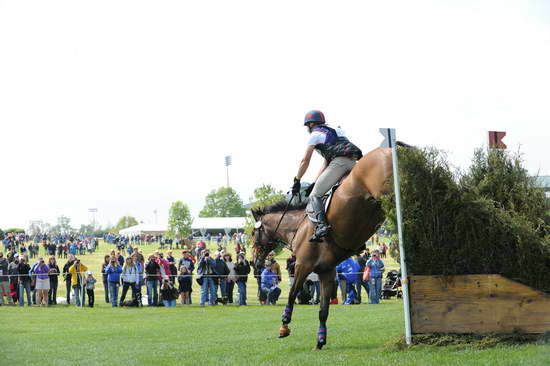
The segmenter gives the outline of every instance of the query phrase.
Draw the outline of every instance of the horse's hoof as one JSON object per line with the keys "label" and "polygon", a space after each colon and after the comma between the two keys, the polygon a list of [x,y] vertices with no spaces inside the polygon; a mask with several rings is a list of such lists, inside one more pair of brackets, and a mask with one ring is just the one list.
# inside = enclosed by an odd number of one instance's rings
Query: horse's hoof
{"label": "horse's hoof", "polygon": [[285,338],[289,336],[291,332],[289,327],[288,326],[284,326],[280,328],[279,333],[279,338]]}
{"label": "horse's hoof", "polygon": [[322,349],[325,344],[323,343],[318,342],[315,348],[315,350],[322,350]]}

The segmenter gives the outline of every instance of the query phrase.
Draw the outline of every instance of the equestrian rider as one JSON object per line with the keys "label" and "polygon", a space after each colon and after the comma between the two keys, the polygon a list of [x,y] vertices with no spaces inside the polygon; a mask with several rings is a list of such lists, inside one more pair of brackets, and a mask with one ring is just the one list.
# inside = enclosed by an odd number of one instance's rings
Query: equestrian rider
{"label": "equestrian rider", "polygon": [[310,238],[310,242],[320,242],[328,234],[330,227],[327,221],[322,198],[340,179],[351,171],[355,164],[362,156],[361,150],[347,139],[342,129],[338,127],[332,127],[326,124],[324,115],[321,111],[313,110],[306,114],[304,124],[308,129],[310,136],[305,154],[301,162],[293,184],[292,193],[296,196],[300,191],[301,185],[300,180],[307,171],[313,151],[315,149],[325,160],[312,188],[307,208],[307,212],[311,221],[316,224],[314,235]]}

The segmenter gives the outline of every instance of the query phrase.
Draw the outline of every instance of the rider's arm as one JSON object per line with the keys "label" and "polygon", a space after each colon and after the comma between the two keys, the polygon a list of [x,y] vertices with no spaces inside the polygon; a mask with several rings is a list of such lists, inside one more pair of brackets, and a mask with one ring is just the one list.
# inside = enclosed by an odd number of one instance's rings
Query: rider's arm
{"label": "rider's arm", "polygon": [[296,176],[299,179],[301,179],[308,169],[311,158],[313,152],[315,147],[314,145],[311,145],[307,147],[305,154],[300,164],[298,172]]}

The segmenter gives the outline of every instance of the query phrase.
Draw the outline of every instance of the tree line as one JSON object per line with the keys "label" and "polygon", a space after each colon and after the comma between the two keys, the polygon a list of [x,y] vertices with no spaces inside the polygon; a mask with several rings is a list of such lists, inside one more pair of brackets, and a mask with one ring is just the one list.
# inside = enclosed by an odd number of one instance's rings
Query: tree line
{"label": "tree line", "polygon": [[[0,237],[4,237],[4,233],[25,233],[31,235],[46,233],[50,235],[59,235],[77,233],[87,236],[93,236],[100,237],[108,233],[118,234],[120,230],[140,224],[138,219],[132,216],[122,216],[115,225],[108,224],[104,227],[94,224],[83,224],[78,227],[73,227],[69,217],[62,215],[57,218],[55,225],[42,221],[32,221],[27,230],[19,228],[0,229]],[[247,217],[246,231],[250,232],[253,227],[253,221],[238,193],[232,187],[222,187],[212,191],[206,196],[204,205],[198,216],[203,217]],[[172,237],[184,237],[190,234],[193,221],[190,211],[189,206],[182,201],[178,200],[172,203],[169,209],[167,236]],[[253,194],[250,198],[250,210],[274,203],[285,198],[283,192],[268,184],[264,184],[254,190]]]}

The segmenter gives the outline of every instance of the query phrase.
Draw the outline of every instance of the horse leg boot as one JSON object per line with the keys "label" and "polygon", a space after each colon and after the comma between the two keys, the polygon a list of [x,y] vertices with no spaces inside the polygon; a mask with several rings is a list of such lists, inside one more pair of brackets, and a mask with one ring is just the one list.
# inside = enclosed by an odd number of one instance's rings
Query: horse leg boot
{"label": "horse leg boot", "polygon": [[327,342],[327,331],[326,322],[328,318],[329,312],[330,301],[332,290],[334,286],[335,276],[336,276],[335,271],[330,271],[330,272],[321,274],[319,275],[321,284],[321,300],[319,314],[320,327],[318,332],[317,339],[316,349],[320,351]]}
{"label": "horse leg boot", "polygon": [[288,326],[292,319],[293,308],[297,295],[302,288],[303,284],[310,272],[303,269],[303,267],[297,264],[295,271],[295,280],[289,292],[289,296],[288,301],[282,316],[282,325],[280,331],[279,338],[284,338],[290,336],[290,329]]}
{"label": "horse leg boot", "polygon": [[307,208],[307,212],[309,217],[312,222],[316,224],[313,236],[310,238],[310,242],[321,242],[324,237],[328,235],[330,228],[327,220],[323,202],[322,197],[312,195],[309,198],[309,202]]}

